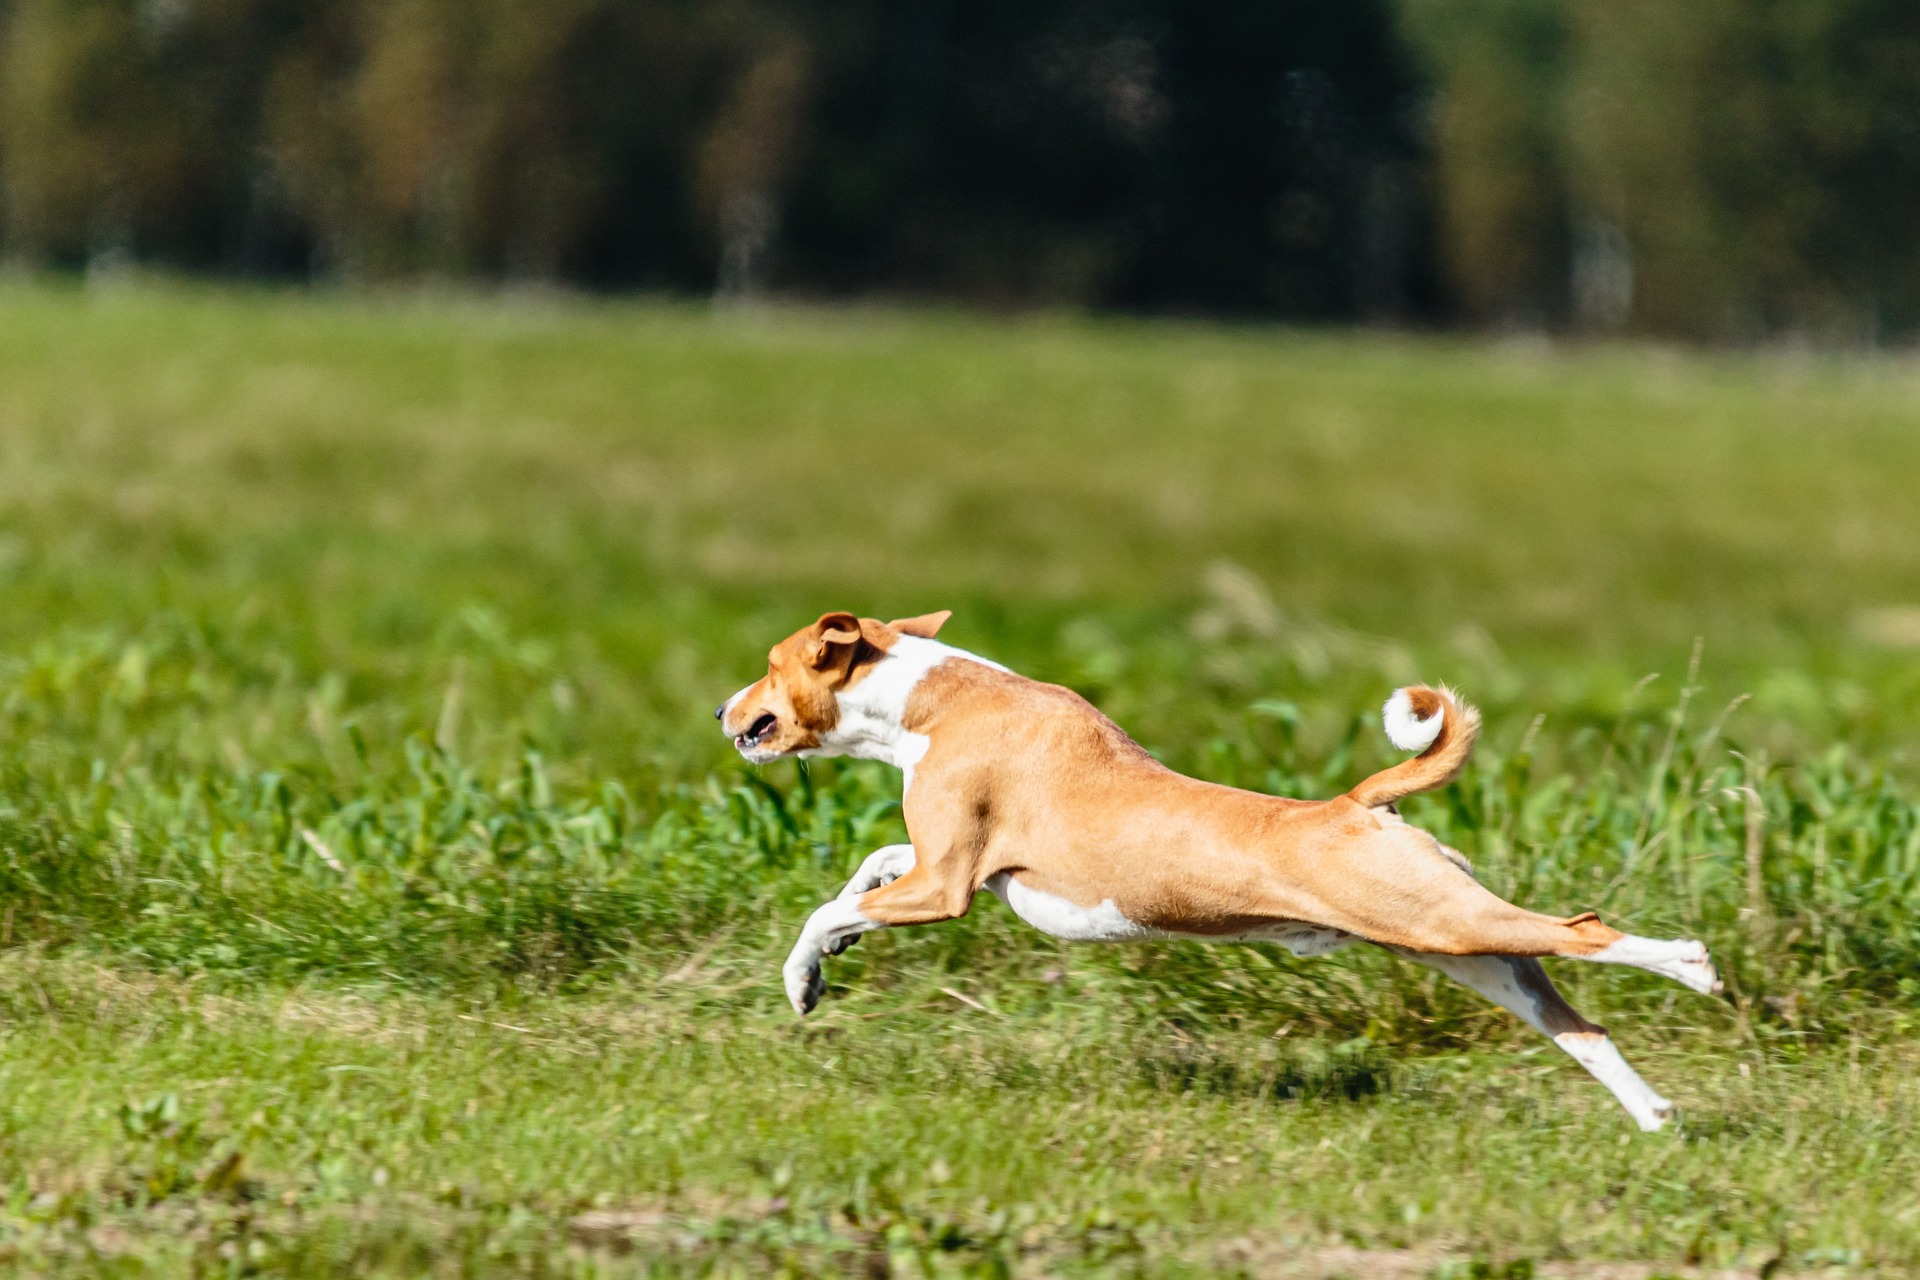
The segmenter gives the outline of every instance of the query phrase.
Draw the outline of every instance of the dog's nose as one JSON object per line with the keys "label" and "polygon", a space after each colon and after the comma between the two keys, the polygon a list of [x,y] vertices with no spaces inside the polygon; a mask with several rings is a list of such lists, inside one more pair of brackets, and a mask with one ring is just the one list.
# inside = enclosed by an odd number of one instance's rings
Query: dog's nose
{"label": "dog's nose", "polygon": [[726,704],[724,702],[715,709],[714,718],[717,720],[723,719],[726,709]]}

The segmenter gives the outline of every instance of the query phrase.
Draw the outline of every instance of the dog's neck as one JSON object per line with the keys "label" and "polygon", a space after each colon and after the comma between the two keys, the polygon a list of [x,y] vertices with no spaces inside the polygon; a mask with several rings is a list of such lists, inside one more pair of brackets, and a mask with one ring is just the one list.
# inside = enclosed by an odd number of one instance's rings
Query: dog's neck
{"label": "dog's neck", "polygon": [[908,706],[915,688],[933,669],[950,660],[966,660],[1004,671],[1002,665],[935,640],[902,635],[860,679],[838,694],[838,720],[833,729],[821,734],[820,747],[801,753],[808,756],[845,756],[882,761],[900,769],[909,788],[915,767],[929,748],[930,737],[905,728]]}

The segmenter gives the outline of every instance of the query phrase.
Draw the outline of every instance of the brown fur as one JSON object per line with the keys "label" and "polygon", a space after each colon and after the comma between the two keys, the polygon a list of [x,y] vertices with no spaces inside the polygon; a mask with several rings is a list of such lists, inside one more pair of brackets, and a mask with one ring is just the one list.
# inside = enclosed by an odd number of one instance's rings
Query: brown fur
{"label": "brown fur", "polygon": [[1438,736],[1420,755],[1368,777],[1348,794],[1355,802],[1370,808],[1391,804],[1407,796],[1449,785],[1465,766],[1480,730],[1479,712],[1458,699],[1448,690],[1416,686],[1407,690],[1415,716],[1426,721],[1438,710],[1446,710]]}
{"label": "brown fur", "polygon": [[[1073,691],[969,661],[941,663],[920,681],[906,710],[905,727],[930,741],[905,797],[904,814],[917,861],[908,873],[859,897],[859,910],[885,926],[929,923],[963,915],[988,878],[1005,872],[1023,885],[1089,908],[1109,900],[1135,924],[1176,933],[1222,937],[1277,923],[1306,922],[1408,950],[1446,955],[1585,956],[1603,950],[1623,936],[1588,913],[1562,919],[1518,908],[1483,888],[1428,835],[1376,807],[1452,780],[1466,761],[1479,723],[1471,708],[1441,691],[1416,689],[1415,711],[1448,710],[1441,734],[1421,756],[1372,776],[1346,796],[1322,802],[1276,798],[1183,777],[1156,762],[1105,716]],[[769,711],[780,723],[759,745],[781,754],[814,746],[835,726],[835,694],[856,685],[876,657],[905,634],[932,636],[945,615],[886,623],[835,612],[784,641],[770,653],[769,672],[726,709],[725,727],[736,736]]]}

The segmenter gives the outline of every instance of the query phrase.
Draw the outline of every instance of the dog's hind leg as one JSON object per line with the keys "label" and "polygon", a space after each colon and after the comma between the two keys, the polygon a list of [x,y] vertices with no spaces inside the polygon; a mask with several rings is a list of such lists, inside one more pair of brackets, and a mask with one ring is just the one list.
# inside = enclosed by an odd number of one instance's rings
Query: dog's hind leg
{"label": "dog's hind leg", "polygon": [[1593,911],[1564,919],[1527,911],[1485,892],[1472,895],[1461,894],[1456,903],[1433,903],[1431,915],[1406,932],[1429,941],[1413,941],[1414,950],[1459,955],[1551,956],[1639,967],[1679,982],[1702,994],[1718,994],[1723,988],[1704,944],[1696,940],[1660,940],[1625,934],[1602,923]]}
{"label": "dog's hind leg", "polygon": [[1692,940],[1656,940],[1625,934],[1602,923],[1592,911],[1562,919],[1531,911],[1505,901],[1479,884],[1459,856],[1416,828],[1393,824],[1369,834],[1364,845],[1349,853],[1342,877],[1322,882],[1325,887],[1339,887],[1340,899],[1326,915],[1308,915],[1318,923],[1334,925],[1384,945],[1422,953],[1461,956],[1562,957],[1642,967],[1710,995],[1722,987],[1703,944]]}
{"label": "dog's hind leg", "polygon": [[1618,939],[1599,951],[1576,957],[1594,962],[1622,964],[1641,968],[1679,982],[1703,994],[1718,994],[1723,988],[1703,943],[1695,940],[1663,940],[1623,934]]}
{"label": "dog's hind leg", "polygon": [[1524,956],[1553,956],[1638,967],[1674,980],[1702,994],[1718,994],[1723,987],[1704,944],[1696,940],[1660,940],[1622,933],[1602,923],[1593,911],[1565,919],[1543,916],[1511,905],[1489,894],[1480,913],[1446,918],[1436,924],[1446,943],[1431,950],[1452,954],[1482,954]]}
{"label": "dog's hind leg", "polygon": [[1673,1105],[1650,1087],[1621,1056],[1604,1029],[1583,1019],[1556,990],[1538,960],[1530,957],[1441,955],[1391,948],[1400,954],[1436,969],[1510,1011],[1550,1038],[1612,1092],[1642,1130],[1658,1130],[1672,1117]]}

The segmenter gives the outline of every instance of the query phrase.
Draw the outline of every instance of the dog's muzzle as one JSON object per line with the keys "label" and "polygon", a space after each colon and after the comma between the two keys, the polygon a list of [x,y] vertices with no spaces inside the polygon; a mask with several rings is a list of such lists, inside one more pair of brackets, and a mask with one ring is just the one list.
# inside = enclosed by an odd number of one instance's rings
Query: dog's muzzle
{"label": "dog's muzzle", "polygon": [[772,713],[763,713],[744,732],[733,737],[733,742],[737,749],[744,751],[758,746],[761,740],[773,732],[777,725],[777,719]]}

